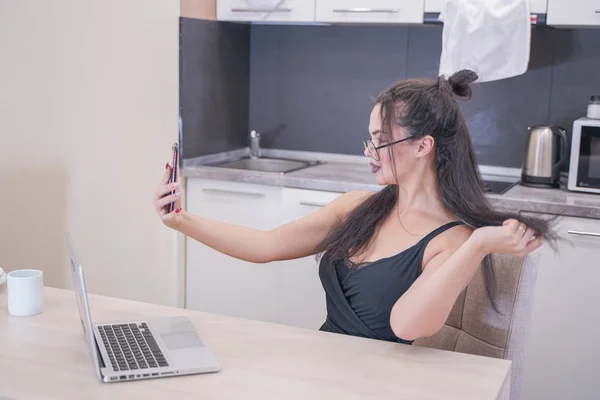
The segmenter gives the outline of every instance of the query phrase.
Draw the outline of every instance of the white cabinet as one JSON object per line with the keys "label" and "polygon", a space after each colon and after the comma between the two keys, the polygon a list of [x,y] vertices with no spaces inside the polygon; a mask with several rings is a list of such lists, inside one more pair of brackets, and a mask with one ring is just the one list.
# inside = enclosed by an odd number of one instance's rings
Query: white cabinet
{"label": "white cabinet", "polygon": [[[275,322],[279,307],[274,300],[277,282],[276,273],[278,266],[273,264],[257,264],[244,261],[222,254],[190,238],[186,238],[186,304],[187,308],[227,315]],[[275,228],[280,223],[281,187],[196,179],[187,179],[187,208],[190,212],[213,220],[265,230]]]}
{"label": "white cabinet", "polygon": [[301,189],[293,188],[283,188],[282,191],[283,217],[284,222],[289,222],[310,214],[323,207],[344,193]]}
{"label": "white cabinet", "polygon": [[600,0],[579,0],[575,1],[569,0],[548,0],[547,25],[570,26],[600,26]]}
{"label": "white cabinet", "polygon": [[316,22],[345,23],[423,23],[423,14],[424,4],[423,0],[316,0]]}
{"label": "white cabinet", "polygon": [[[440,13],[445,3],[445,0],[425,0],[424,11],[427,13]],[[547,4],[548,0],[529,0],[530,10],[531,13],[541,14],[545,14],[547,10]]]}
{"label": "white cabinet", "polygon": [[530,10],[531,13],[542,14],[546,14],[547,12],[547,6],[548,0],[529,0]]}
{"label": "white cabinet", "polygon": [[[318,329],[324,321],[326,316],[325,297],[318,275],[318,266],[314,256],[262,264],[255,264],[224,255],[190,238],[186,238],[186,308],[226,315],[272,322],[313,329]],[[262,230],[269,230],[313,213],[337,197],[340,193],[284,188],[271,186],[190,178],[187,185],[187,209],[192,213],[211,219],[236,225],[241,225]]]}
{"label": "white cabinet", "polygon": [[438,13],[442,11],[444,5],[446,0],[425,0],[424,3],[424,12],[427,13]]}
{"label": "white cabinet", "polygon": [[568,233],[573,231],[600,235],[600,220],[568,217],[563,217],[558,226],[560,236],[570,241],[560,244],[560,252],[556,257],[549,247],[543,245],[539,269],[535,295],[527,359],[525,365],[524,388],[523,399],[600,399],[600,381],[597,376],[597,366],[600,359],[600,342],[597,337],[600,326],[600,236]]}
{"label": "white cabinet", "polygon": [[264,22],[313,22],[315,17],[315,0],[286,0],[282,1],[256,0],[217,0],[217,19],[225,21],[241,21]]}
{"label": "white cabinet", "polygon": [[[318,273],[318,263],[314,256],[304,257],[304,258],[280,262],[278,292],[278,302],[280,306],[279,315],[279,322],[290,325],[306,328],[318,329],[326,319],[325,294]],[[315,212],[343,193],[326,192],[300,189],[283,188],[282,201],[283,218],[282,224],[296,220]]]}

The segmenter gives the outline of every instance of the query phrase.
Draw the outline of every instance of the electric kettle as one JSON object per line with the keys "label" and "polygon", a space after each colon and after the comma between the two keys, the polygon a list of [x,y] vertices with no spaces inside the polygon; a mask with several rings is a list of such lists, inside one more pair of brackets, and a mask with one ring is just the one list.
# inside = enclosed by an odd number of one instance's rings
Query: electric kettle
{"label": "electric kettle", "polygon": [[522,171],[521,184],[525,186],[540,187],[559,187],[560,169],[568,165],[568,140],[565,129],[552,125],[549,126],[539,125],[538,126],[528,127],[529,135]]}

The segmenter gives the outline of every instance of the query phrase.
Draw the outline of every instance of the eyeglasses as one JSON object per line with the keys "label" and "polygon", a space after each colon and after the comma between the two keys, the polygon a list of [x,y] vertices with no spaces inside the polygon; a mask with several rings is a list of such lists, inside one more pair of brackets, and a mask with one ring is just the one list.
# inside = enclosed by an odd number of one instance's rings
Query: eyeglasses
{"label": "eyeglasses", "polygon": [[370,156],[376,161],[380,161],[379,153],[379,149],[380,149],[408,140],[414,138],[410,135],[409,137],[381,145],[376,145],[371,138],[362,138],[365,149],[368,149]]}

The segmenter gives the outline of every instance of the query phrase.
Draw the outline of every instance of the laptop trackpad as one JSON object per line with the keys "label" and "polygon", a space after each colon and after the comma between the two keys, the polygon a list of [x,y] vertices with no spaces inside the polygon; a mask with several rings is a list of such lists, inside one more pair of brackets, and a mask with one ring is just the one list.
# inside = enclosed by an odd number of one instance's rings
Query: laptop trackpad
{"label": "laptop trackpad", "polygon": [[171,333],[165,334],[161,334],[160,336],[167,349],[172,351],[177,350],[196,348],[204,347],[204,343],[200,339],[195,332],[191,332]]}

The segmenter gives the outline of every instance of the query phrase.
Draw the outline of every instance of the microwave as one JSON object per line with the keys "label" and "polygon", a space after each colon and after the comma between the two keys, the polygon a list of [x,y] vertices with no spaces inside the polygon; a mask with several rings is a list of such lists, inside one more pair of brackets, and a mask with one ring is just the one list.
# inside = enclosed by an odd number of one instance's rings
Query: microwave
{"label": "microwave", "polygon": [[568,176],[568,189],[574,191],[578,191],[594,193],[600,193],[600,119],[580,118],[574,121],[573,125],[571,145],[570,164]]}

